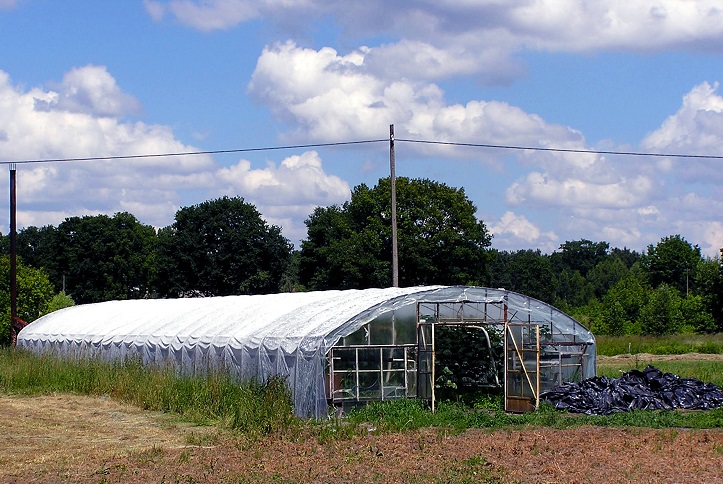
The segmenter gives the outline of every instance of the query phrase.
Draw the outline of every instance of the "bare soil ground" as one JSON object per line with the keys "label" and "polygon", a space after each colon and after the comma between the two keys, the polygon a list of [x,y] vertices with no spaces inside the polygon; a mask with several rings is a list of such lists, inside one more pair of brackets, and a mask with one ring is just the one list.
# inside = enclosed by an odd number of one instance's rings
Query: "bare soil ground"
{"label": "bare soil ground", "polygon": [[35,397],[0,396],[0,482],[420,482],[601,482],[723,482],[723,429],[697,430],[582,427],[568,431],[534,427],[493,431],[472,430],[456,435],[444,429],[429,429],[377,436],[373,431],[361,436],[324,442],[313,436],[251,440],[211,427],[192,427],[159,413],[145,411],[104,398],[67,395]]}

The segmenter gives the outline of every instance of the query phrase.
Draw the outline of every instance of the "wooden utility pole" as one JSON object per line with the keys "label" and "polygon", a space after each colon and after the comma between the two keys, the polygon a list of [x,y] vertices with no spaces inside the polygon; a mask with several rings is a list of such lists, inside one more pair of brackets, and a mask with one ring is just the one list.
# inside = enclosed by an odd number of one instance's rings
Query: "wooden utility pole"
{"label": "wooden utility pole", "polygon": [[391,194],[391,210],[392,232],[392,287],[399,287],[398,272],[398,257],[397,234],[396,198],[396,187],[395,164],[394,135],[394,125],[390,124],[390,172]]}
{"label": "wooden utility pole", "polygon": [[11,342],[13,346],[17,343],[17,334],[15,326],[15,322],[17,318],[17,261],[16,257],[17,245],[17,223],[16,218],[17,205],[16,182],[16,165],[11,163],[10,168],[10,296],[11,316],[10,320],[11,324]]}

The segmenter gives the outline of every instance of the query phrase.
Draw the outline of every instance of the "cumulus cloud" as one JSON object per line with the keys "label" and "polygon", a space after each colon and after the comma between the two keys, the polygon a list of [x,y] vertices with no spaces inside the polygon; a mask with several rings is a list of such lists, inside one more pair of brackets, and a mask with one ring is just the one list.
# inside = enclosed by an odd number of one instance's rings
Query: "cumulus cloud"
{"label": "cumulus cloud", "polygon": [[506,249],[520,247],[537,247],[551,251],[557,248],[559,244],[557,235],[551,231],[544,232],[538,227],[523,215],[518,215],[511,211],[507,211],[500,218],[489,226],[490,231],[494,237],[494,247],[500,249]]}
{"label": "cumulus cloud", "polygon": [[384,2],[377,0],[359,2],[308,0],[262,1],[240,0],[145,0],[147,12],[158,22],[168,15],[185,24],[203,31],[227,29],[251,20],[264,19],[287,28],[312,30],[320,18],[334,21],[349,41],[364,35],[377,35],[390,41],[376,47],[369,60],[370,68],[387,79],[438,79],[468,73],[487,83],[507,83],[525,73],[515,55],[524,51],[592,52],[604,50],[655,51],[672,48],[710,51],[723,49],[723,10],[717,0],[634,2],[619,0],[600,0],[593,2],[581,2],[577,0],[544,0],[520,2],[489,0],[470,2]]}
{"label": "cumulus cloud", "polygon": [[[288,136],[295,139],[330,141],[366,138],[379,138],[388,124],[394,123],[397,137],[407,136],[442,141],[492,142],[498,144],[521,144],[533,146],[584,147],[584,139],[580,133],[567,127],[547,123],[540,117],[503,102],[493,101],[470,101],[466,105],[445,103],[443,91],[434,83],[403,80],[388,82],[368,69],[367,60],[375,50],[364,46],[343,56],[329,46],[318,50],[300,47],[292,41],[266,47],[260,55],[247,91],[258,101],[268,106],[276,116],[297,127]],[[431,151],[449,153],[449,148],[436,147]],[[414,147],[430,151],[430,147]],[[586,157],[575,157],[578,162]]]}
{"label": "cumulus cloud", "polygon": [[65,74],[61,83],[55,86],[57,92],[50,92],[36,100],[36,110],[65,111],[73,113],[82,113],[100,117],[117,117],[129,114],[138,114],[140,110],[140,104],[134,97],[123,92],[117,84],[114,78],[109,74],[104,66],[88,66],[76,68]]}
{"label": "cumulus cloud", "polygon": [[[505,202],[519,211],[530,210],[536,213],[555,212],[554,231],[567,234],[569,238],[582,237],[608,241],[614,245],[644,249],[646,245],[668,235],[680,234],[699,243],[705,255],[716,256],[722,243],[720,215],[723,211],[723,191],[719,188],[723,177],[716,163],[706,159],[619,157],[609,160],[594,154],[563,154],[549,153],[545,159],[532,155],[539,168],[530,170],[506,187]],[[717,154],[723,142],[723,98],[717,93],[718,85],[705,82],[693,87],[683,98],[680,109],[663,121],[660,127],[640,141],[641,150],[662,153]],[[535,231],[527,228],[529,234],[535,235]]]}
{"label": "cumulus cloud", "polygon": [[[0,146],[0,155],[4,160],[55,159],[164,153],[192,151],[193,147],[178,141],[168,127],[137,122],[122,122],[116,117],[126,112],[129,105],[138,107],[132,97],[122,92],[104,67],[76,68],[66,75],[59,91],[36,88],[25,91],[11,84],[9,76],[0,70],[0,131],[4,133]],[[149,223],[160,224],[168,220],[179,203],[178,188],[185,186],[200,187],[205,177],[197,175],[216,166],[208,156],[173,158],[152,158],[66,163],[51,163],[20,165],[18,169],[18,193],[26,220],[46,223],[60,223],[55,218],[66,214],[111,213],[124,210],[141,201],[144,209],[133,214]],[[58,211],[57,204],[63,205],[65,211]]]}
{"label": "cumulus cloud", "polygon": [[[702,82],[684,96],[682,105],[676,113],[668,117],[658,129],[648,135],[640,144],[648,151],[663,153],[679,153],[705,155],[718,155],[723,144],[723,98],[718,93],[719,83]],[[676,177],[691,182],[720,184],[723,180],[723,170],[708,161],[696,159],[665,159],[658,162],[657,167],[662,170],[674,173]]]}
{"label": "cumulus cloud", "polygon": [[649,178],[641,176],[630,178],[621,177],[616,183],[603,184],[572,178],[557,179],[545,174],[537,172],[531,172],[523,179],[512,184],[507,190],[506,195],[508,203],[515,205],[526,203],[534,204],[543,203],[547,206],[575,207],[626,208],[636,206],[648,200],[652,195],[655,185]]}
{"label": "cumulus cloud", "polygon": [[303,222],[313,211],[316,207],[342,203],[350,198],[351,190],[347,182],[336,176],[327,174],[323,169],[322,161],[317,152],[309,151],[299,155],[294,155],[286,158],[277,165],[270,161],[264,169],[253,169],[249,160],[241,160],[233,166],[222,168],[217,172],[218,188],[219,193],[236,193],[253,202],[269,223],[284,227],[284,235],[295,243],[306,237],[306,228]]}
{"label": "cumulus cloud", "polygon": [[236,165],[219,170],[218,178],[227,184],[226,191],[231,190],[250,195],[264,205],[287,205],[300,204],[317,206],[335,204],[348,199],[351,190],[347,182],[336,176],[325,173],[322,166],[322,161],[317,152],[311,151],[288,157],[277,165],[270,161],[264,169],[252,169],[250,161],[240,160]]}
{"label": "cumulus cloud", "polygon": [[[303,221],[316,206],[342,202],[349,198],[350,190],[345,181],[324,171],[321,158],[315,151],[288,157],[277,165],[270,161],[264,169],[254,169],[246,159],[229,168],[221,167],[208,155],[119,159],[58,163],[18,164],[19,226],[57,224],[69,216],[128,211],[144,223],[160,227],[170,224],[178,208],[222,195],[239,195],[257,206],[269,222],[282,225],[286,236],[298,240],[303,237]],[[118,102],[102,103],[99,98],[109,93],[116,101],[133,98],[121,91],[105,68],[76,68],[66,75],[59,91],[40,88],[26,90],[12,85],[8,74],[0,72],[0,159],[12,161],[136,155],[198,151],[178,140],[167,126],[119,120],[127,103]],[[78,86],[83,95],[74,100],[61,101],[70,86]]]}

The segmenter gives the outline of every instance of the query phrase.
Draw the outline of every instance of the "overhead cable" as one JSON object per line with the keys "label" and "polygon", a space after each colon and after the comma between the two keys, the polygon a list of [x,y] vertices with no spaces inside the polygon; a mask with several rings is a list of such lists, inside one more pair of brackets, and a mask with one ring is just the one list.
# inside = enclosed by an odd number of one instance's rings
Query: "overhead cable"
{"label": "overhead cable", "polygon": [[395,141],[402,142],[443,145],[486,148],[490,149],[519,150],[587,154],[612,155],[655,157],[686,158],[719,159],[723,159],[723,155],[706,155],[694,154],[666,153],[635,152],[623,151],[580,149],[552,148],[508,145],[480,144],[472,143],[450,142],[425,140],[405,139],[396,138]]}
{"label": "overhead cable", "polygon": [[[152,153],[133,155],[102,156],[42,159],[31,159],[8,161],[0,161],[0,165],[92,161],[119,160],[204,155],[285,150],[315,148],[388,142],[390,139],[372,139],[370,140],[344,141],[336,142],[290,145],[250,148],[161,153]],[[666,153],[581,149],[504,145],[412,139],[395,138],[395,142],[425,144],[507,150],[586,154],[626,156],[679,158],[700,159],[711,159],[718,160],[723,159],[723,155],[710,155],[675,153]]]}
{"label": "overhead cable", "polygon": [[103,156],[83,157],[27,160],[7,161],[0,161],[0,164],[19,164],[42,163],[89,161],[120,160],[147,158],[174,157],[181,156],[209,155],[233,153],[250,152],[282,150],[340,146],[345,145],[364,144],[382,142],[388,142],[388,139],[378,139],[374,140],[366,140],[323,143],[310,144],[288,145],[267,147],[217,150],[163,153],[130,155]]}

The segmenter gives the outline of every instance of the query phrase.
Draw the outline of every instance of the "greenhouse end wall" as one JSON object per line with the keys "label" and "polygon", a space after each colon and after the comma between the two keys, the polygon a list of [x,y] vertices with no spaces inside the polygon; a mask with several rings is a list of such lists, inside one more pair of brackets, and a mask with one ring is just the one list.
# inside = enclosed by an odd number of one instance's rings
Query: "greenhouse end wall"
{"label": "greenhouse end wall", "polygon": [[[463,384],[484,388],[497,387],[504,390],[507,410],[526,411],[537,407],[541,393],[567,381],[578,381],[595,375],[595,344],[593,335],[578,322],[551,306],[528,297],[507,291],[487,288],[452,287],[416,294],[416,302],[387,311],[360,327],[357,331],[339,339],[327,360],[327,392],[331,406],[348,408],[364,402],[407,397],[423,398],[435,406],[436,389],[444,384],[437,372],[439,346],[435,346],[435,327],[438,334],[444,329],[478,334],[478,340],[487,352],[477,378],[468,371]],[[497,352],[491,339],[504,346],[504,355],[492,356]]]}

